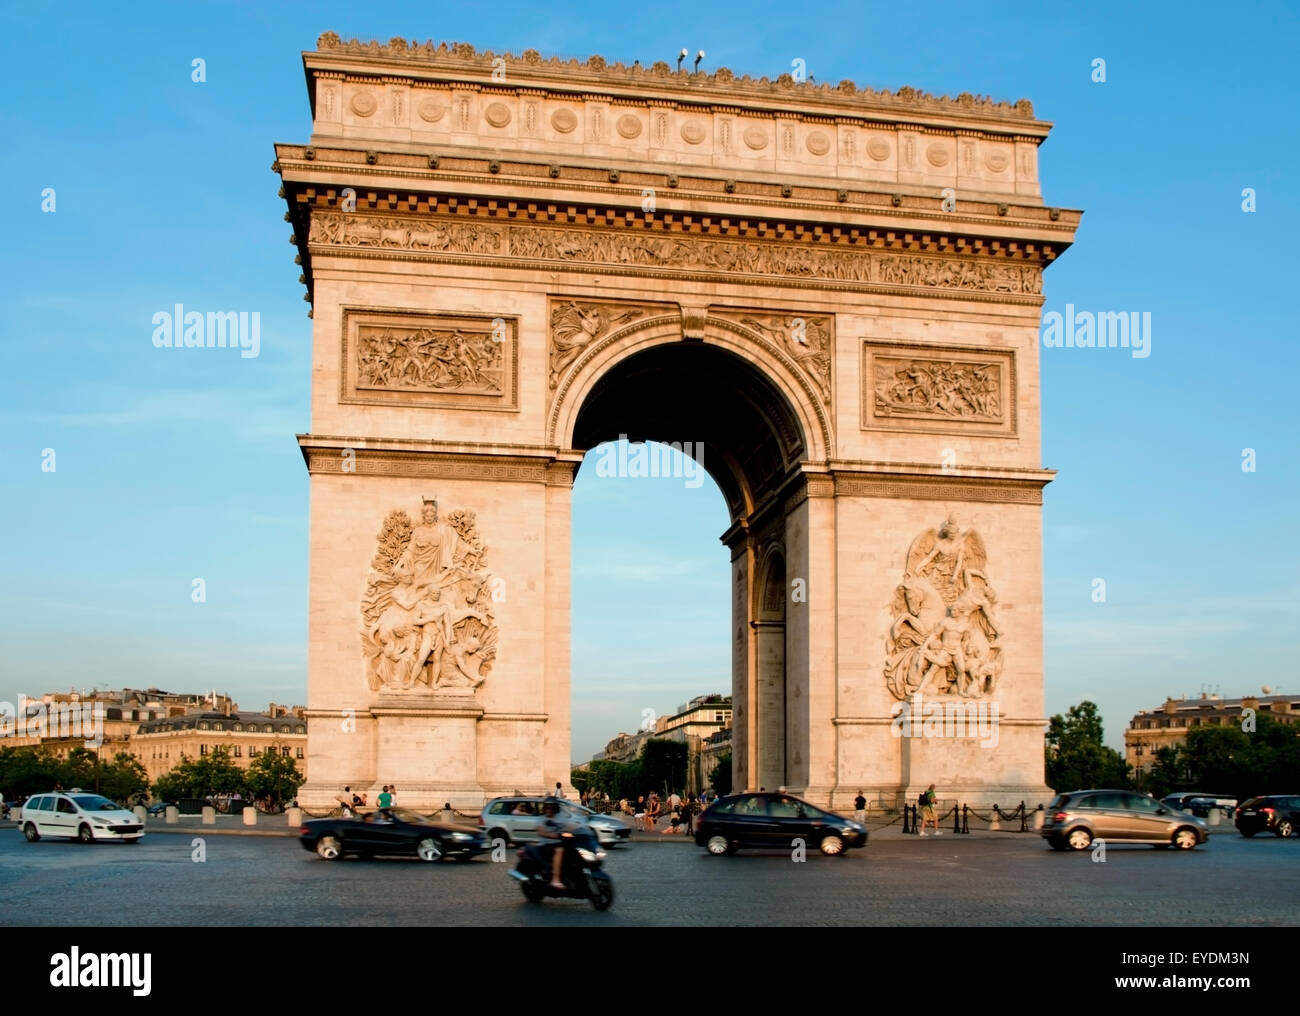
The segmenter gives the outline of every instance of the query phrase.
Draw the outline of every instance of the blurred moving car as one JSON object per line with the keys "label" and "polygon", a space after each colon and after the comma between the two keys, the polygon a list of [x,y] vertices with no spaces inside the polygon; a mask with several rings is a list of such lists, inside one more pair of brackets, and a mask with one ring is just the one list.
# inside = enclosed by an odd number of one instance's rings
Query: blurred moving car
{"label": "blurred moving car", "polygon": [[144,836],[143,827],[136,815],[103,796],[74,789],[67,792],[54,792],[31,796],[22,807],[19,823],[28,842],[36,842],[43,836],[74,838],[87,844],[100,840],[119,840],[135,844]]}
{"label": "blurred moving car", "polygon": [[1236,813],[1235,825],[1243,837],[1250,838],[1260,832],[1268,831],[1283,839],[1295,836],[1300,828],[1300,795],[1269,795],[1251,798],[1240,805]]}
{"label": "blurred moving car", "polygon": [[1054,850],[1087,850],[1095,839],[1118,843],[1148,844],[1160,848],[1172,846],[1182,849],[1192,849],[1208,839],[1209,832],[1205,820],[1144,795],[1122,790],[1085,790],[1056,795],[1046,810],[1040,833]]}
{"label": "blurred moving car", "polygon": [[695,842],[715,856],[734,854],[740,847],[763,847],[789,849],[793,840],[797,838],[829,855],[842,854],[846,848],[860,848],[866,845],[869,835],[865,826],[786,794],[772,793],[747,793],[722,798],[706,809],[696,820]]}
{"label": "blurred moving car", "polygon": [[[485,804],[480,815],[479,828],[487,830],[488,840],[503,839],[507,844],[532,842],[538,839],[536,829],[541,816],[543,796],[513,796],[494,798]],[[575,802],[560,798],[561,816],[569,820],[590,825],[595,833],[601,846],[609,846],[630,839],[631,827],[613,815],[603,815]]]}
{"label": "blurred moving car", "polygon": [[366,858],[381,856],[415,856],[426,862],[435,862],[450,857],[467,860],[490,849],[490,844],[480,831],[443,823],[404,808],[389,808],[351,818],[327,818],[307,821],[300,828],[300,845],[326,860],[338,860],[348,855]]}
{"label": "blurred moving car", "polygon": [[1237,804],[1237,799],[1231,796],[1210,794],[1199,792],[1181,792],[1169,795],[1162,799],[1162,803],[1169,807],[1188,812],[1199,817],[1208,818],[1212,809],[1220,808],[1226,817],[1232,818]]}

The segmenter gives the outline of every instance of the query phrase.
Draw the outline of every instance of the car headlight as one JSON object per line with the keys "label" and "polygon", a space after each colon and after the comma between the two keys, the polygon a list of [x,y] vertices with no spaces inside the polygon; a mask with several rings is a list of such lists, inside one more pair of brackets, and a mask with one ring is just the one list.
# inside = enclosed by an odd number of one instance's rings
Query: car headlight
{"label": "car headlight", "polygon": [[91,817],[90,820],[93,824],[106,827],[110,824],[107,820],[102,818],[96,817]]}
{"label": "car headlight", "polygon": [[452,839],[459,841],[469,841],[475,839],[474,834],[460,832],[452,833]]}

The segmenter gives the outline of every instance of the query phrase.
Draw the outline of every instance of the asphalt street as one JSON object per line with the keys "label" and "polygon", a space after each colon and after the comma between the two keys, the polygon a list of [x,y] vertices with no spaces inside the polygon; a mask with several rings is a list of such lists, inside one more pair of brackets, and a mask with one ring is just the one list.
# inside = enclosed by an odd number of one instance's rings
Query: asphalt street
{"label": "asphalt street", "polygon": [[1190,852],[1110,845],[1101,863],[1087,853],[1053,853],[1036,834],[978,834],[919,839],[889,829],[873,834],[869,847],[830,859],[812,851],[802,863],[783,851],[743,851],[733,857],[713,858],[687,841],[636,842],[612,850],[605,865],[617,888],[614,906],[604,914],[577,900],[528,904],[502,864],[487,859],[429,864],[412,859],[324,862],[287,836],[218,835],[196,827],[177,832],[152,832],[139,844],[81,844],[44,839],[29,845],[14,826],[0,827],[0,866],[5,886],[0,923],[7,926],[214,925],[362,926],[763,925],[1295,926],[1300,923],[1300,839],[1242,838],[1230,831],[1212,836],[1208,844]]}

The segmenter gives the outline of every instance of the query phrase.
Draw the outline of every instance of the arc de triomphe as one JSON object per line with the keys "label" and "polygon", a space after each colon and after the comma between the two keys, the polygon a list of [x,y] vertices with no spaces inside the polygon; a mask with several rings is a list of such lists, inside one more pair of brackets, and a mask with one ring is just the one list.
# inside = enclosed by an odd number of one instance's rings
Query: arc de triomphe
{"label": "arc de triomphe", "polygon": [[477,807],[486,796],[566,783],[570,767],[570,541],[572,480],[585,452],[610,439],[698,442],[730,510],[735,786],[784,788],[842,808],[859,792],[891,799],[929,785],[974,804],[1043,800],[1041,490],[1054,474],[1040,467],[1038,332],[1043,269],[1071,243],[1080,213],[1043,205],[1036,154],[1049,129],[1028,104],[825,85],[649,67],[482,53],[467,45],[345,42],[329,32],[303,57],[314,123],[309,144],[278,144],[277,163],[313,316],[311,432],[298,438],[310,474],[309,739],[312,778],[299,795],[305,807],[326,805],[342,789],[395,784],[405,805]]}

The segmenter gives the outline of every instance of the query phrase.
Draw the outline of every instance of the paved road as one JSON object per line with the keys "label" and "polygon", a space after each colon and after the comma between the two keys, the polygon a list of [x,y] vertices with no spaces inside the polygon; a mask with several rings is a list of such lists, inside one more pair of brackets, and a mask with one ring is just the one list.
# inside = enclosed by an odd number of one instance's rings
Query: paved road
{"label": "paved road", "polygon": [[873,835],[869,847],[834,859],[813,853],[797,864],[784,852],[747,852],[715,859],[687,842],[637,843],[612,851],[606,864],[618,892],[613,908],[603,915],[574,900],[528,905],[502,865],[484,859],[431,865],[413,860],[323,862],[302,849],[292,837],[206,835],[204,862],[194,862],[191,840],[203,830],[150,834],[140,845],[104,844],[89,846],[50,840],[28,845],[15,827],[0,827],[0,871],[5,872],[0,925],[507,925],[1159,925],[1300,925],[1300,839],[1281,841],[1267,835],[1247,841],[1228,831],[1191,853],[1111,845],[1102,864],[1088,854],[1052,853],[1036,835],[990,834],[919,839],[888,830]]}

